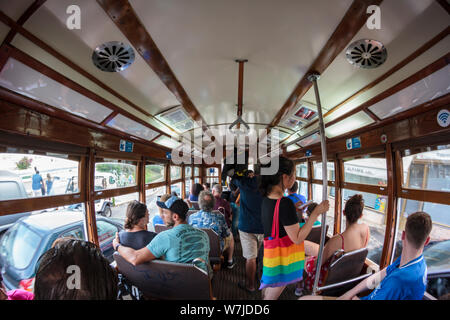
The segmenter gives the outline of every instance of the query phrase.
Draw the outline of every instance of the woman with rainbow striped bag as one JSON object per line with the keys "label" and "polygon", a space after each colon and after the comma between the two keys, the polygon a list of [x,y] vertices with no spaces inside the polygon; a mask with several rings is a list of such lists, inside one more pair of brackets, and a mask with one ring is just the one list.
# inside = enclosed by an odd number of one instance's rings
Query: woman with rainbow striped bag
{"label": "woman with rainbow striped bag", "polygon": [[[288,284],[295,283],[302,279],[305,260],[305,250],[308,255],[317,255],[318,245],[305,240],[318,216],[328,210],[329,206],[328,201],[322,202],[312,213],[316,216],[309,219],[301,229],[294,204],[289,198],[283,196],[285,188],[291,188],[295,181],[295,167],[293,161],[283,157],[278,157],[278,172],[272,175],[265,175],[262,168],[260,189],[264,196],[262,204],[262,221],[264,228],[264,245],[263,272],[260,289],[264,289],[262,297],[266,300],[274,300],[278,298]],[[271,167],[273,160],[266,166]]]}

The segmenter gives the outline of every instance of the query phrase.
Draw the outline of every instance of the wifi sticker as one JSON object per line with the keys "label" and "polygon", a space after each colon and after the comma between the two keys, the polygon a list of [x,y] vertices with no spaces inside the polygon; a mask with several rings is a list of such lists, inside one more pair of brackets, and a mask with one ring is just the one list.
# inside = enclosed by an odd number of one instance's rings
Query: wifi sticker
{"label": "wifi sticker", "polygon": [[446,127],[449,126],[450,122],[449,115],[450,117],[450,113],[448,110],[444,109],[437,114],[437,120],[438,124],[442,127]]}

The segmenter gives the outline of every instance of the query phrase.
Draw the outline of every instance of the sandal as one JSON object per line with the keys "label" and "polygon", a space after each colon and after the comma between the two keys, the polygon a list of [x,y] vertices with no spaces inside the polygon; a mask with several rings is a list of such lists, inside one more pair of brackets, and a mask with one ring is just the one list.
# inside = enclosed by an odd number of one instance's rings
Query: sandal
{"label": "sandal", "polygon": [[252,290],[248,289],[245,284],[244,282],[238,282],[238,286],[239,288],[244,290],[249,293],[252,294],[256,292],[256,289]]}

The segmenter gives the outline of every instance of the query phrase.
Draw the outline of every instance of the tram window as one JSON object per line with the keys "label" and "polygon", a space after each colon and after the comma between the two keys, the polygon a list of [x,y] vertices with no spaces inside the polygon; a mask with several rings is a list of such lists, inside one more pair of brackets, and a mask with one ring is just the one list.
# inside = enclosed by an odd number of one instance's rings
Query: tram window
{"label": "tram window", "polygon": [[116,226],[108,222],[100,220],[97,220],[97,230],[99,243],[102,253],[107,256],[111,254],[111,256],[113,252],[112,242],[115,237],[116,232],[120,231],[119,230]]}
{"label": "tram window", "polygon": [[194,183],[200,183],[200,178],[195,178],[194,181]]}
{"label": "tram window", "polygon": [[308,169],[307,168],[307,164],[306,162],[302,162],[302,163],[296,165],[296,176],[299,177],[304,178],[308,178],[308,172],[307,174]]}
{"label": "tram window", "polygon": [[219,184],[219,179],[217,178],[206,178],[206,182],[210,184],[211,188],[214,184]]}
{"label": "tram window", "polygon": [[151,183],[153,183],[165,181],[165,167],[164,165],[156,164],[150,164],[145,166],[145,182],[146,184]]}
{"label": "tram window", "polygon": [[346,161],[344,163],[344,181],[350,183],[373,185],[382,186],[387,186],[387,173],[386,160],[383,158],[366,158],[364,159],[358,159]]}
{"label": "tram window", "polygon": [[[326,216],[326,222],[328,226],[329,224],[328,234],[331,235],[333,234],[334,225],[335,199],[335,188],[333,187],[328,186],[327,189],[328,194],[328,198],[330,206]],[[320,184],[313,184],[313,191],[312,198],[314,202],[318,203],[322,202],[323,197],[322,196],[322,185]]]}
{"label": "tram window", "polygon": [[200,175],[200,169],[198,167],[194,167],[194,176],[197,177]]}
{"label": "tram window", "polygon": [[172,184],[171,187],[171,193],[175,192],[176,193],[178,197],[182,197],[181,196],[182,183],[180,182],[178,183]]}
{"label": "tram window", "polygon": [[185,169],[185,178],[190,178],[192,175],[192,168],[190,166],[186,166]]}
{"label": "tram window", "polygon": [[149,212],[149,216],[150,226],[152,223],[153,219],[155,215],[159,214],[159,211],[156,202],[159,196],[166,194],[166,189],[165,185],[160,187],[148,189],[146,191],[146,202],[147,208]]}
{"label": "tram window", "polygon": [[136,169],[137,167],[135,163],[130,161],[116,160],[106,160],[108,161],[98,162],[95,165],[95,190],[110,189],[119,188],[131,186],[136,186]]}
{"label": "tram window", "polygon": [[[437,150],[420,153],[402,157],[403,166],[402,178],[402,184],[404,188],[450,192],[450,145],[441,147]],[[408,153],[407,149],[404,153]]]}
{"label": "tram window", "polygon": [[209,177],[217,177],[219,175],[218,170],[218,168],[213,167],[215,168],[210,167],[212,168],[206,168],[206,176]]}
{"label": "tram window", "polygon": [[308,183],[304,181],[297,181],[298,183],[298,193],[301,195],[305,196],[306,199],[308,199]]}
{"label": "tram window", "polygon": [[172,181],[176,180],[181,179],[182,175],[182,168],[178,166],[171,166],[170,169],[170,178]]}
{"label": "tram window", "polygon": [[69,160],[67,155],[61,155],[53,154],[46,155],[7,153],[0,153],[0,201],[7,200],[46,196],[59,195],[78,192],[78,161]]}
{"label": "tram window", "polygon": [[[358,223],[364,223],[368,225],[370,230],[370,236],[367,247],[368,251],[368,258],[379,265],[380,262],[382,249],[384,241],[386,224],[386,217],[387,197],[370,193],[352,190],[343,189],[342,196],[342,209],[344,210],[347,200],[355,194],[360,194],[363,196],[364,204],[363,214]],[[345,215],[342,214],[342,231],[344,231],[346,227],[346,220]]]}
{"label": "tram window", "polygon": [[191,179],[187,179],[185,182],[185,197],[188,198],[190,194],[191,183],[192,181]]}
{"label": "tram window", "polygon": [[[314,161],[313,166],[313,178],[316,179],[322,179],[322,162],[318,162]],[[334,162],[327,162],[327,177],[328,181],[335,181],[335,173]]]}

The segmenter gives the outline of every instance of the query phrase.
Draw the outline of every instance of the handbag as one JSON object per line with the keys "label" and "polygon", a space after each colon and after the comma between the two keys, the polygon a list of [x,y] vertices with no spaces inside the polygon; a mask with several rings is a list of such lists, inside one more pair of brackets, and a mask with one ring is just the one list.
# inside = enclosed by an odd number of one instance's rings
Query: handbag
{"label": "handbag", "polygon": [[279,236],[279,206],[281,198],[276,203],[272,225],[272,230],[271,237],[265,237],[264,242],[263,273],[261,280],[260,290],[266,287],[279,287],[298,282],[302,279],[305,260],[304,243],[296,244],[292,242],[288,235],[281,238]]}

